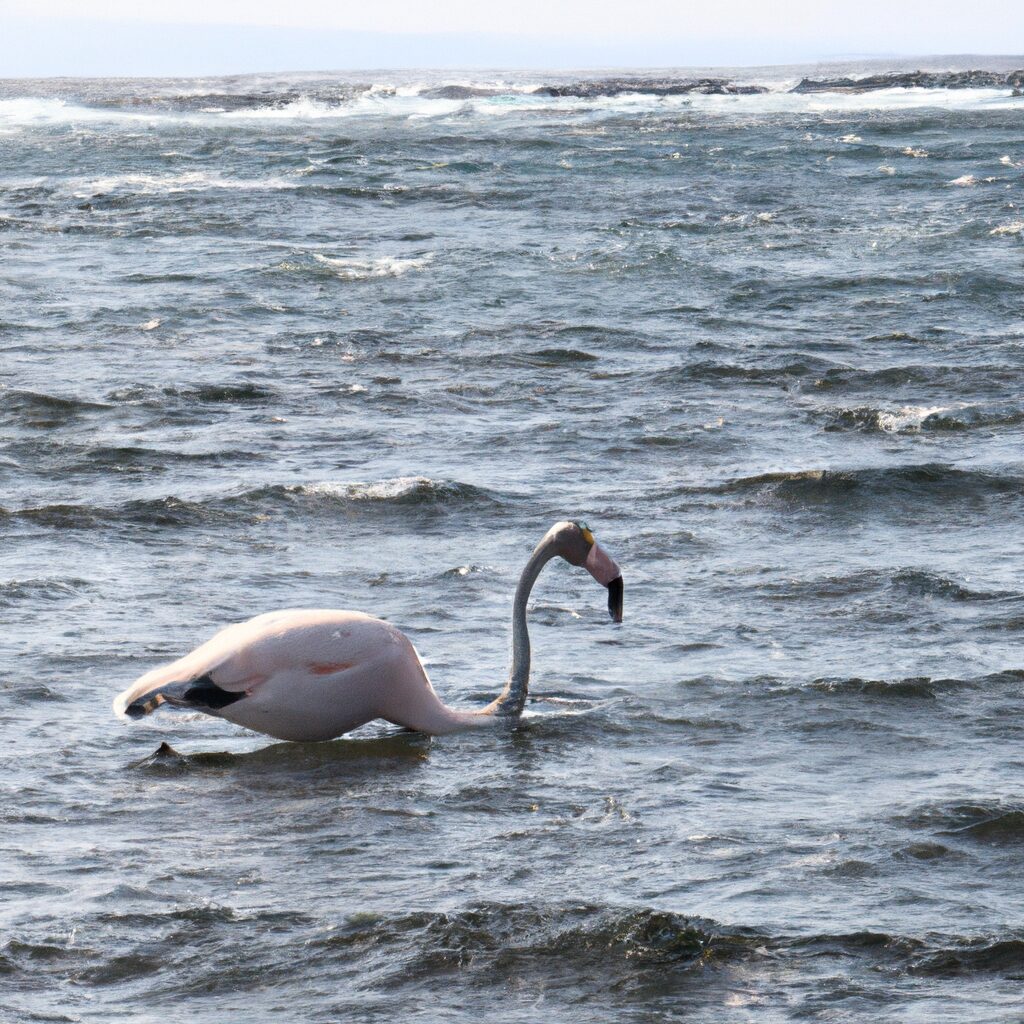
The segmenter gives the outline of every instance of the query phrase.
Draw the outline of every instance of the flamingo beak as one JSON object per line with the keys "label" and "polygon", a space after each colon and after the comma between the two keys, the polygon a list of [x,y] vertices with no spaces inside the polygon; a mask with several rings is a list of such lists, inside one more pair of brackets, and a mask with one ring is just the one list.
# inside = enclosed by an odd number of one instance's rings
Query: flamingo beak
{"label": "flamingo beak", "polygon": [[623,581],[621,576],[617,577],[608,584],[608,608],[613,622],[617,623],[621,623],[623,618]]}
{"label": "flamingo beak", "polygon": [[620,568],[615,562],[595,541],[591,546],[583,567],[600,583],[608,589],[608,608],[612,620],[617,623],[621,623],[623,614],[623,582]]}

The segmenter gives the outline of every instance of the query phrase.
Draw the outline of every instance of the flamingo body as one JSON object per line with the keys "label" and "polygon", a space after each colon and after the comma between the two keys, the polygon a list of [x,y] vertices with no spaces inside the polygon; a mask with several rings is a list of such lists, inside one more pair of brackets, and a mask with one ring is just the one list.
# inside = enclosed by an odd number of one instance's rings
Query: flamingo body
{"label": "flamingo body", "polygon": [[163,695],[159,701],[189,706],[195,702],[175,699],[174,686],[205,678],[225,694],[223,707],[198,707],[205,712],[280,739],[306,742],[332,739],[378,717],[420,731],[438,734],[489,722],[479,715],[447,708],[436,695],[413,645],[396,626],[360,612],[326,609],[291,609],[268,613],[228,627],[184,657],[145,674],[114,701],[115,713],[129,715],[151,695]]}

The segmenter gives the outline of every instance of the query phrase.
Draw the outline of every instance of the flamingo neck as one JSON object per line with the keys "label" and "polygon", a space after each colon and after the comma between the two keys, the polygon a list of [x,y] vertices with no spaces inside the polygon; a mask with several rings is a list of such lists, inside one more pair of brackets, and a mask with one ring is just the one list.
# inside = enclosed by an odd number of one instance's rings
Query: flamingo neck
{"label": "flamingo neck", "polygon": [[515,593],[512,622],[512,657],[509,678],[500,696],[485,710],[495,715],[506,717],[518,717],[522,712],[526,700],[531,662],[531,649],[526,616],[528,600],[534,585],[545,564],[557,554],[554,541],[546,537],[535,549],[521,574]]}

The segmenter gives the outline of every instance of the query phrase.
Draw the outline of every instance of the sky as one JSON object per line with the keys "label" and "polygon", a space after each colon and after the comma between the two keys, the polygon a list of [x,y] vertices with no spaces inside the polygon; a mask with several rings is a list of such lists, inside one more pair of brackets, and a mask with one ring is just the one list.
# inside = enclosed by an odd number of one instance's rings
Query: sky
{"label": "sky", "polygon": [[0,76],[228,74],[233,72],[428,67],[521,67],[525,68],[648,67],[778,64],[854,56],[1024,53],[1024,2],[1017,0],[834,0],[519,0],[507,4],[465,0],[185,0],[0,0]]}

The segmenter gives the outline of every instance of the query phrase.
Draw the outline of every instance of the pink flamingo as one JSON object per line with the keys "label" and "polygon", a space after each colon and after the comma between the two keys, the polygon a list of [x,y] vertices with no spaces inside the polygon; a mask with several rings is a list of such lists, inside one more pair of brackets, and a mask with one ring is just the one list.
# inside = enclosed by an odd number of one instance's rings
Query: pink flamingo
{"label": "pink flamingo", "polygon": [[530,645],[526,621],[527,600],[543,566],[556,555],[586,570],[609,591],[608,606],[614,622],[622,622],[623,584],[619,567],[598,545],[586,523],[562,521],[554,525],[535,548],[520,577],[514,599],[512,663],[508,680],[499,698],[480,710],[459,710],[446,706],[435,693],[413,644],[396,626],[360,612],[326,609],[294,609],[271,612],[228,627],[184,657],[146,673],[113,701],[114,713],[134,719],[145,716],[164,703],[199,711],[280,739],[305,742],[330,740],[377,718],[424,733],[439,735],[516,719],[522,712],[526,700],[530,666]]}

